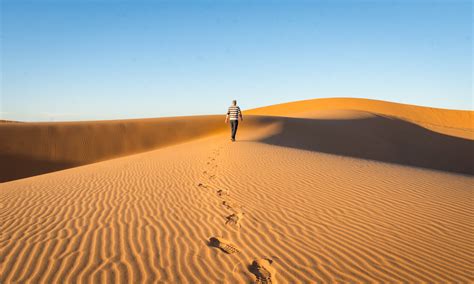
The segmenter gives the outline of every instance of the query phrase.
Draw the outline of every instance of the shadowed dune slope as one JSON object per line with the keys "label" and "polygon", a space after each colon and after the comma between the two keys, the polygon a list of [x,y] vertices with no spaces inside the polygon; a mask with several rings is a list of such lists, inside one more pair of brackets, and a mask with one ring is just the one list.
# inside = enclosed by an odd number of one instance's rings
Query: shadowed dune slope
{"label": "shadowed dune slope", "polygon": [[[0,182],[17,179],[78,166],[155,149],[218,133],[227,129],[222,116],[199,116],[125,120],[72,122],[36,123],[0,123]],[[257,117],[246,120],[247,126],[252,127],[262,123],[267,119]]]}
{"label": "shadowed dune slope", "polygon": [[269,144],[340,155],[400,164],[465,174],[474,174],[474,141],[438,133],[403,120],[389,118],[364,112],[350,111],[345,112],[339,111],[337,120],[324,118],[316,119],[282,117],[275,132],[259,141]]}
{"label": "shadowed dune slope", "polygon": [[245,112],[246,114],[308,118],[317,117],[321,111],[350,110],[363,111],[408,121],[419,125],[434,131],[453,136],[474,140],[474,112],[472,111],[441,109],[404,104],[375,100],[351,98],[329,98],[327,99],[316,99],[291,102],[252,109]]}
{"label": "shadowed dune slope", "polygon": [[245,114],[280,117],[279,130],[260,141],[270,144],[334,154],[381,161],[465,174],[474,174],[474,111],[468,111],[440,109],[365,99],[339,98],[317,99],[286,103],[248,110]]}

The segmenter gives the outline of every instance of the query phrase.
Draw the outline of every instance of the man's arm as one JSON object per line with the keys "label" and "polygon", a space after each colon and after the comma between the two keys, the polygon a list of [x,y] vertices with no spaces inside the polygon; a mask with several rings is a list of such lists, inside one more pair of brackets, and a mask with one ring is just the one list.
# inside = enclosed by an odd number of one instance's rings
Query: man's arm
{"label": "man's arm", "polygon": [[243,119],[242,112],[241,112],[239,107],[239,112],[240,120],[243,121]]}
{"label": "man's arm", "polygon": [[229,117],[230,112],[228,111],[225,119],[225,123],[228,123]]}

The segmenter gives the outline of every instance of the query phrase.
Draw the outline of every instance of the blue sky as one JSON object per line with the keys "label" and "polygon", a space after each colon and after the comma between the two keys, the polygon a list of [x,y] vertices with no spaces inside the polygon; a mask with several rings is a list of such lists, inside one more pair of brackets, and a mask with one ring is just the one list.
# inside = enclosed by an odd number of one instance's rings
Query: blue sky
{"label": "blue sky", "polygon": [[472,1],[341,1],[72,1],[45,1],[1,0],[1,70],[2,74],[0,108],[2,119],[30,121],[114,119],[224,113],[232,98],[236,98],[243,109],[296,100],[327,97],[360,97],[454,109],[473,109],[472,88]]}

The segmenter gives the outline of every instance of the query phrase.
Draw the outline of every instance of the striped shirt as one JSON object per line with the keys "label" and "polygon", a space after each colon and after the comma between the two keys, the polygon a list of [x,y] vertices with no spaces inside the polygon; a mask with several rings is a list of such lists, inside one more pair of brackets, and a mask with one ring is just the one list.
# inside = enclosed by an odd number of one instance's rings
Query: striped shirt
{"label": "striped shirt", "polygon": [[229,116],[229,120],[238,120],[238,116],[241,115],[241,111],[239,107],[240,106],[233,106],[235,105],[231,106],[228,109],[227,115]]}

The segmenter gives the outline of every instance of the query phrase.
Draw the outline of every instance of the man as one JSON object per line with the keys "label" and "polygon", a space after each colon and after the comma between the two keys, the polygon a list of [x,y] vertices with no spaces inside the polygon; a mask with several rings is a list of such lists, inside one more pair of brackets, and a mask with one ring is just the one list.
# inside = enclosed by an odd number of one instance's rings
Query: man
{"label": "man", "polygon": [[235,143],[235,138],[238,126],[238,119],[240,116],[240,120],[243,121],[243,119],[241,111],[239,107],[236,100],[232,100],[232,104],[228,109],[228,111],[225,119],[225,123],[227,123],[230,119],[231,133],[231,141]]}

